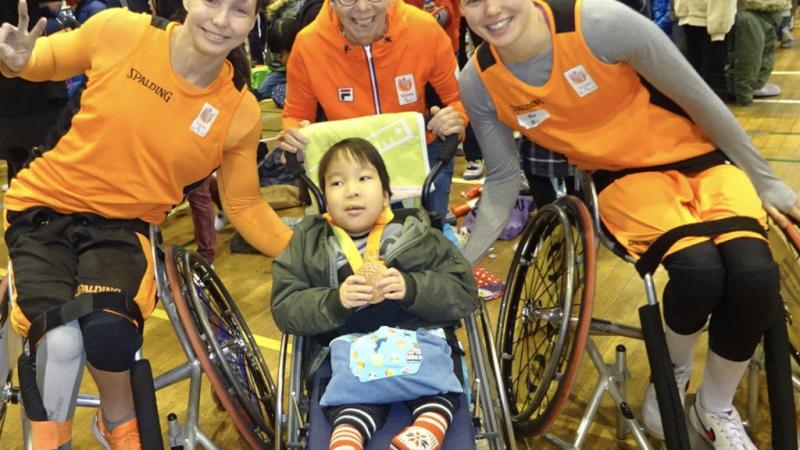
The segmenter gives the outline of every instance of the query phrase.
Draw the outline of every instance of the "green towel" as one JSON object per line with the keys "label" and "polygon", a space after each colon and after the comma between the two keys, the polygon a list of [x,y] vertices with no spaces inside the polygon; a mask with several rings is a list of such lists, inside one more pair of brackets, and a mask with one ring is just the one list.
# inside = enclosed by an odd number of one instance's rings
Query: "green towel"
{"label": "green towel", "polygon": [[405,112],[361,117],[353,119],[315,123],[302,129],[302,133],[310,140],[304,150],[307,171],[312,180],[316,181],[318,176],[317,172],[320,160],[327,149],[343,139],[357,137],[364,138],[373,144],[381,153],[390,176],[393,201],[421,196],[421,189],[429,169],[424,121],[421,114],[414,112]]}

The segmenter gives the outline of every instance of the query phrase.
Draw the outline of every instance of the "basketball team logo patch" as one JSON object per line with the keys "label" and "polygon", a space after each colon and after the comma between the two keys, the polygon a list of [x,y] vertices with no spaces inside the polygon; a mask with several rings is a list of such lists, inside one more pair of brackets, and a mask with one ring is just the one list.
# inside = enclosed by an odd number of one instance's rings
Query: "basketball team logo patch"
{"label": "basketball team logo patch", "polygon": [[201,109],[198,115],[194,120],[190,128],[194,133],[201,137],[205,137],[213,124],[219,113],[219,110],[206,102]]}
{"label": "basketball team logo patch", "polygon": [[598,89],[598,87],[590,75],[582,65],[578,65],[563,73],[566,79],[578,95],[579,97],[583,97]]}
{"label": "basketball team logo patch", "polygon": [[418,99],[413,74],[405,74],[407,75],[402,75],[395,78],[396,90],[400,106],[416,102]]}

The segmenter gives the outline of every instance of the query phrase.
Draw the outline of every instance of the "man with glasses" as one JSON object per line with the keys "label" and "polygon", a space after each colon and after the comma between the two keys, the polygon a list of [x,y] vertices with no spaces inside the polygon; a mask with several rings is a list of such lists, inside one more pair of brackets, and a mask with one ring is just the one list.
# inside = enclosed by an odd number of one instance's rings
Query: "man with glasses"
{"label": "man with glasses", "polygon": [[[330,0],[325,2],[317,18],[297,36],[287,67],[287,98],[284,110],[280,149],[294,152],[302,149],[307,142],[299,128],[315,119],[339,120],[376,114],[415,111],[432,116],[428,124],[428,158],[432,163],[442,148],[442,137],[455,133],[463,133],[467,118],[460,100],[455,72],[457,64],[449,37],[430,14],[398,0]],[[432,197],[432,209],[445,218],[453,169],[452,161],[434,180],[435,190]],[[434,88],[445,107],[426,105],[425,88],[428,83]]]}

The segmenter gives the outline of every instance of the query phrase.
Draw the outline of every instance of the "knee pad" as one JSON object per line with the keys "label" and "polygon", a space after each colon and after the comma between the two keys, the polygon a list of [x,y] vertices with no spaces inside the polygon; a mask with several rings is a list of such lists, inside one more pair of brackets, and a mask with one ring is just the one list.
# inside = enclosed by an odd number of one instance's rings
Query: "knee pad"
{"label": "knee pad", "polygon": [[90,364],[97,369],[110,372],[123,372],[128,370],[133,366],[135,354],[141,346],[141,337],[137,329],[131,321],[121,316],[103,311],[95,311],[80,319],[81,329],[83,334],[86,357]]}
{"label": "knee pad", "polygon": [[39,422],[46,421],[68,422],[73,416],[85,360],[81,333],[77,320],[53,329],[46,333],[37,345],[35,354],[21,356],[19,362],[19,372],[25,410],[30,420]]}
{"label": "knee pad", "polygon": [[730,304],[731,308],[743,329],[749,334],[760,336],[772,325],[777,313],[776,305],[780,303],[780,274],[777,264],[771,262],[761,267],[743,270],[731,271],[727,279],[727,293],[725,302]]}
{"label": "knee pad", "polygon": [[719,355],[735,361],[742,361],[751,357],[764,332],[773,324],[782,308],[779,291],[780,287],[780,276],[778,267],[773,261],[760,267],[730,271],[727,278],[726,295],[724,301],[714,313],[711,321],[709,346]]}
{"label": "knee pad", "polygon": [[678,265],[670,265],[668,269],[669,279],[663,294],[664,318],[668,326],[675,332],[686,335],[699,331],[705,324],[709,316],[720,303],[724,297],[725,275],[725,269],[721,267],[713,267],[703,268]]}

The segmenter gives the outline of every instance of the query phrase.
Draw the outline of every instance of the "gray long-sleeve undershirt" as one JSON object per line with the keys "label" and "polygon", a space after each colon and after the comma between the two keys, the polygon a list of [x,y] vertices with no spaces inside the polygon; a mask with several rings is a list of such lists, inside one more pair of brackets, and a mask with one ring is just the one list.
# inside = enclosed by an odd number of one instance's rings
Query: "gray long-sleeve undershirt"
{"label": "gray long-sleeve undershirt", "polygon": [[[788,211],[797,201],[797,194],[777,177],[757,150],[724,103],[718,98],[694,70],[664,33],[647,19],[626,6],[614,0],[584,0],[581,15],[583,36],[593,54],[602,61],[609,63],[625,62],[662,93],[669,97],[684,110],[709,139],[749,176],[762,200],[776,206],[779,210]],[[476,224],[463,251],[469,261],[474,265],[488,249],[504,227],[520,187],[519,162],[511,128],[498,120],[493,102],[481,81],[471,59],[460,75],[460,93],[482,151],[487,170],[487,174]],[[552,69],[552,50],[522,63],[508,65],[509,70],[519,79],[530,85],[540,86],[546,83]]]}

